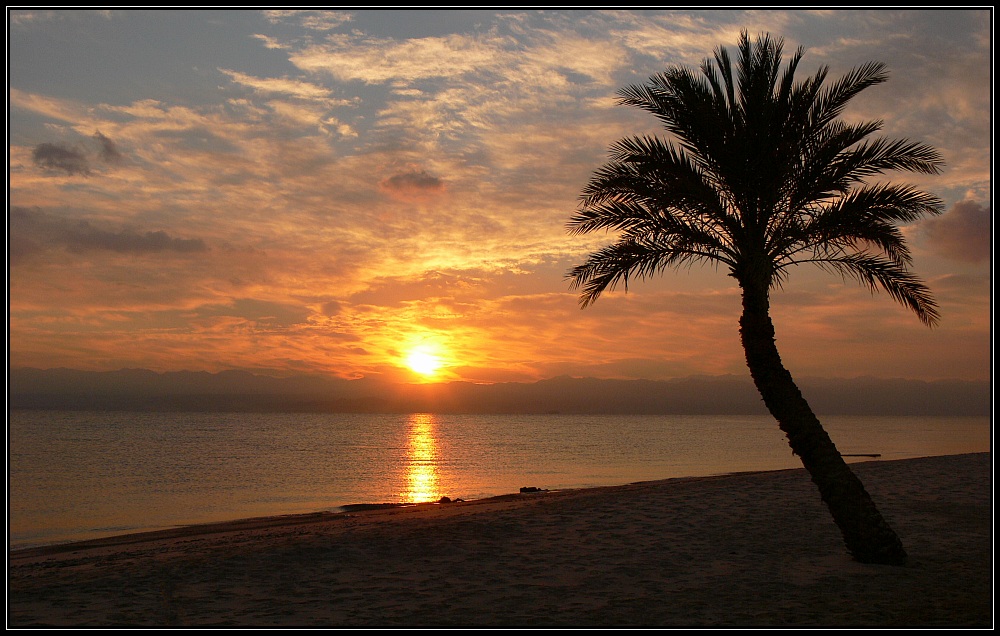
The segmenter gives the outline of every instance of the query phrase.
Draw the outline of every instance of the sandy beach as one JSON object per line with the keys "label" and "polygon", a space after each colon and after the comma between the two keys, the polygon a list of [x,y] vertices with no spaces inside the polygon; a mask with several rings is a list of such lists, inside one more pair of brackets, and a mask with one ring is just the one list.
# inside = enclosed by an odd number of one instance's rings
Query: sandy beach
{"label": "sandy beach", "polygon": [[852,465],[911,555],[906,567],[863,565],[851,560],[829,515],[804,469],[658,481],[594,489],[518,494],[475,501],[246,520],[8,553],[7,628],[51,626],[446,627],[699,627],[993,627],[992,464],[989,453],[903,460],[858,462]]}

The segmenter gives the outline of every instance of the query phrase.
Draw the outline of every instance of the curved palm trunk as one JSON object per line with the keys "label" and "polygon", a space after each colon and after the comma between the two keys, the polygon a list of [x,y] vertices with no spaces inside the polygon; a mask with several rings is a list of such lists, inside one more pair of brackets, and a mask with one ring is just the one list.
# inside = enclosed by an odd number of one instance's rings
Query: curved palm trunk
{"label": "curved palm trunk", "polygon": [[768,285],[743,282],[743,313],[740,320],[740,334],[751,376],[767,407],[787,437],[793,453],[800,457],[842,533],[849,552],[860,562],[903,565],[907,556],[899,538],[880,514],[863,485],[846,463],[795,384],[791,375],[783,366],[775,344],[773,325],[769,315]]}

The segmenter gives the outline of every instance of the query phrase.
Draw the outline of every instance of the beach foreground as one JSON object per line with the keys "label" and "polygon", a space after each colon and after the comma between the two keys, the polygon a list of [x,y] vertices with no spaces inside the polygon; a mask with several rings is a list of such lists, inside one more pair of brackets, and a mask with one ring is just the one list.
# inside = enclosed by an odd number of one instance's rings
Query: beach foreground
{"label": "beach foreground", "polygon": [[7,628],[39,626],[369,626],[402,627],[457,626],[911,626],[993,627],[992,458],[984,453],[904,460],[860,462],[852,466],[906,546],[911,559],[906,567],[864,565],[852,561],[830,516],[804,469],[660,481],[602,488],[512,495],[475,501],[249,520],[9,553]]}

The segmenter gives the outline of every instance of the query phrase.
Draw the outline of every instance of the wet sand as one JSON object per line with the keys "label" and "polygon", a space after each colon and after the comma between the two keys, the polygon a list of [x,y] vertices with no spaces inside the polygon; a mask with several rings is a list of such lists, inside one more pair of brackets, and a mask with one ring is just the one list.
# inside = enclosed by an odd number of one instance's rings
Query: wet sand
{"label": "wet sand", "polygon": [[862,462],[851,464],[905,544],[911,559],[904,568],[854,563],[805,470],[790,470],[649,482],[615,487],[508,495],[484,500],[236,521],[8,553],[7,628],[48,626],[447,627],[698,627],[993,627],[992,460],[988,453],[891,461]]}

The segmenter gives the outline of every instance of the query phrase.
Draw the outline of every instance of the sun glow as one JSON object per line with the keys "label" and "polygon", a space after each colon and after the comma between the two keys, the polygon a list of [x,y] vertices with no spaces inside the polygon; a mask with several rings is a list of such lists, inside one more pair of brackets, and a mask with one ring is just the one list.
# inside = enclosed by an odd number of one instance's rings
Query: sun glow
{"label": "sun glow", "polygon": [[406,366],[416,373],[426,377],[434,376],[443,365],[443,361],[440,356],[431,350],[425,347],[417,347],[409,352],[405,360]]}

